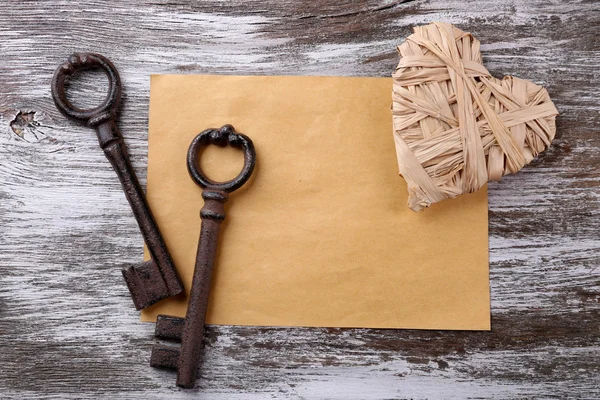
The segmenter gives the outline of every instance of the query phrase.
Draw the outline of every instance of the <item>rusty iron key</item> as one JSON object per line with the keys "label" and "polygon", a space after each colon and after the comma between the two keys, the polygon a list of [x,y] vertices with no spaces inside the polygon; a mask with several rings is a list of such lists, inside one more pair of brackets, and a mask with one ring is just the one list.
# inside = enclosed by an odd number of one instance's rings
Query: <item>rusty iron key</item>
{"label": "rusty iron key", "polygon": [[[189,175],[203,189],[202,194],[204,205],[200,212],[201,222],[201,230],[191,290],[185,319],[163,315],[158,316],[155,334],[157,338],[182,342],[180,347],[157,344],[152,348],[151,366],[164,368],[177,369],[177,385],[186,388],[194,388],[202,350],[205,320],[220,227],[225,217],[224,203],[228,200],[228,194],[238,189],[251,177],[255,164],[256,154],[252,141],[246,136],[236,132],[232,126],[226,125],[218,130],[214,129],[205,130],[194,139],[189,148],[187,159]],[[244,167],[237,177],[229,181],[221,183],[210,180],[199,167],[198,159],[201,149],[210,144],[224,146],[228,145],[244,150]]]}
{"label": "rusty iron key", "polygon": [[[69,57],[68,61],[59,66],[54,75],[51,86],[53,99],[58,109],[67,117],[80,122],[96,130],[100,146],[117,174],[150,253],[151,259],[138,266],[130,266],[122,271],[136,308],[141,309],[149,306],[165,298],[179,294],[183,290],[183,286],[176,272],[170,255],[128,157],[121,133],[116,125],[116,115],[121,95],[121,84],[118,72],[112,63],[102,55],[91,53],[75,53]],[[76,72],[99,67],[105,72],[109,82],[108,94],[100,105],[91,109],[81,109],[74,106],[67,99],[65,89],[65,81]]]}

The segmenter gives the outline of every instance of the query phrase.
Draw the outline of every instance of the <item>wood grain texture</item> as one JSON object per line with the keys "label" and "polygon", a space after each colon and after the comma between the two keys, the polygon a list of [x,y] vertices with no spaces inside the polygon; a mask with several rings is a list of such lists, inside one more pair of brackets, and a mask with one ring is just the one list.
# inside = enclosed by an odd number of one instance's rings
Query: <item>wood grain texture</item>
{"label": "wood grain texture", "polygon": [[[0,3],[0,330],[0,398],[123,399],[207,398],[224,399],[561,398],[600,398],[600,251],[599,226],[600,96],[598,90],[600,59],[600,5],[597,1],[521,0],[312,1],[170,1],[139,0],[123,2],[49,0],[28,1],[6,0]],[[412,26],[433,21],[451,22],[481,40],[485,66],[498,78],[506,73],[545,85],[560,111],[555,145],[522,171],[490,186],[490,245],[492,300],[492,332],[454,332],[394,330],[209,327],[200,385],[190,392],[175,388],[173,373],[148,367],[154,325],[140,323],[120,274],[119,267],[140,261],[143,241],[118,183],[91,130],[70,123],[55,110],[48,86],[55,67],[74,51],[96,51],[109,57],[118,67],[126,89],[120,123],[138,176],[145,181],[149,79],[150,73],[189,73],[389,76],[397,63],[395,48],[410,32]],[[77,84],[85,91],[74,99],[82,103],[97,80],[90,78]]]}

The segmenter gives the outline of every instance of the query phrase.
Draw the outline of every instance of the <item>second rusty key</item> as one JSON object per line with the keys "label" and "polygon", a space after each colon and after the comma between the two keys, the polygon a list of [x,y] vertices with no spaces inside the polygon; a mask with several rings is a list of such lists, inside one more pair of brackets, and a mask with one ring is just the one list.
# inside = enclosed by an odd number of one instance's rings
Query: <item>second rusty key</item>
{"label": "second rusty key", "polygon": [[[155,345],[152,351],[151,366],[177,369],[177,385],[186,388],[194,387],[203,344],[205,320],[221,222],[225,219],[224,203],[228,200],[228,194],[240,188],[250,177],[254,169],[256,156],[252,141],[247,136],[235,132],[232,126],[226,125],[218,130],[210,129],[203,132],[196,137],[190,146],[187,157],[188,171],[192,179],[203,189],[202,194],[204,205],[200,211],[201,222],[201,231],[188,306],[185,319],[169,316],[159,315],[156,326],[156,338],[181,341],[181,348],[163,345]],[[207,178],[199,167],[198,159],[201,148],[209,144],[228,145],[244,150],[244,167],[237,177],[229,181],[220,183]]]}
{"label": "second rusty key", "polygon": [[[121,84],[119,75],[113,64],[102,55],[91,53],[75,53],[55,71],[51,86],[53,98],[56,106],[66,116],[94,128],[97,134],[100,146],[117,174],[150,253],[152,259],[139,266],[130,266],[122,271],[137,310],[145,308],[165,298],[179,294],[184,289],[175,269],[172,260],[159,229],[145,198],[144,194],[129,160],[122,136],[116,125],[116,115],[121,95]],[[91,109],[81,109],[74,106],[67,99],[65,89],[65,81],[77,71],[100,67],[105,73],[109,82],[109,91],[104,101],[98,107]]]}

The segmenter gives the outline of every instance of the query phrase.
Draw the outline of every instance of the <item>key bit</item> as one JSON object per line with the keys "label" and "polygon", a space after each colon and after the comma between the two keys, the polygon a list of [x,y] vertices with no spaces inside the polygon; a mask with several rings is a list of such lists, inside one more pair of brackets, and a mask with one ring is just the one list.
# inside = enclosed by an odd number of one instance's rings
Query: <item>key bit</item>
{"label": "key bit", "polygon": [[[176,272],[172,260],[129,159],[122,136],[116,125],[116,115],[121,96],[121,82],[118,72],[112,63],[102,55],[91,53],[75,53],[55,71],[51,85],[53,100],[58,109],[66,116],[95,129],[97,134],[100,146],[116,172],[148,248],[152,259],[139,266],[130,266],[122,271],[136,308],[141,309],[149,306],[165,298],[179,294],[183,290],[183,286]],[[99,106],[89,109],[81,109],[74,106],[67,99],[65,89],[65,81],[76,72],[99,67],[105,72],[109,82],[109,89],[106,98]]]}
{"label": "key bit", "polygon": [[[191,177],[203,190],[204,205],[200,211],[201,229],[193,278],[186,316],[182,318],[160,315],[157,320],[155,334],[156,338],[182,342],[180,348],[159,344],[153,347],[150,366],[177,369],[177,386],[191,389],[195,384],[202,351],[205,321],[213,270],[221,223],[225,218],[224,204],[228,199],[228,194],[240,188],[250,177],[254,169],[256,156],[252,141],[246,136],[236,132],[232,126],[226,125],[219,130],[211,129],[203,131],[192,142],[187,155],[188,171]],[[220,183],[208,179],[199,166],[198,159],[201,148],[210,144],[223,146],[228,145],[244,150],[244,166],[239,175],[230,181]]]}

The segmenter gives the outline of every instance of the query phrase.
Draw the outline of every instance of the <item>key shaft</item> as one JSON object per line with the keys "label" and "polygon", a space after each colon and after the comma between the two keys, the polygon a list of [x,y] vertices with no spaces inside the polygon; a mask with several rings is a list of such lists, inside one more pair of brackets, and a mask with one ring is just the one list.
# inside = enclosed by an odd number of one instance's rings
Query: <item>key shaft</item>
{"label": "key shaft", "polygon": [[227,200],[228,196],[226,192],[206,188],[202,193],[205,203],[200,213],[202,220],[200,238],[197,254],[191,291],[182,336],[181,354],[178,361],[177,385],[182,387],[189,388],[194,386],[199,362],[201,357],[204,333],[204,327],[215,259],[221,223],[225,218],[224,204]]}
{"label": "key shaft", "polygon": [[122,271],[136,308],[141,309],[149,306],[165,298],[179,294],[183,290],[183,286],[178,276],[162,235],[148,204],[144,193],[129,159],[122,136],[113,120],[108,120],[96,126],[99,143],[117,175],[148,249],[152,259],[138,266],[130,266]]}

